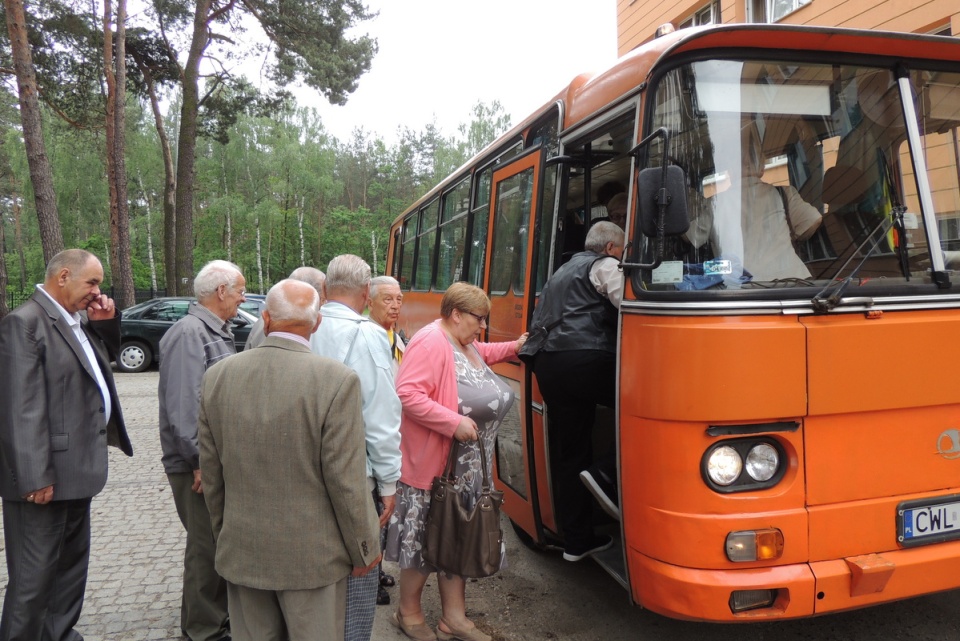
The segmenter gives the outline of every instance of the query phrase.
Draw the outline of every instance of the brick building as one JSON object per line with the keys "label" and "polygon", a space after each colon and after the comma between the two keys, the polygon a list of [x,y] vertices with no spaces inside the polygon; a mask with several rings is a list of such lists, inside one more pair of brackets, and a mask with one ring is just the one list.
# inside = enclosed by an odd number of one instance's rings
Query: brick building
{"label": "brick building", "polygon": [[617,0],[617,29],[618,55],[622,55],[653,38],[657,27],[668,22],[679,28],[712,24],[739,23],[774,23],[904,31],[926,34],[960,35],[960,5],[954,0],[766,0],[678,0],[674,2],[663,2],[659,0]]}

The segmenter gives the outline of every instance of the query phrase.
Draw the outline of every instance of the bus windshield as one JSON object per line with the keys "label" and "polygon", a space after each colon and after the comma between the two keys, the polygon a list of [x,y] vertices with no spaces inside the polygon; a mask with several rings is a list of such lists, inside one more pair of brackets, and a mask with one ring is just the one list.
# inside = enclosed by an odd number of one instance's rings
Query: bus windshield
{"label": "bus windshield", "polygon": [[[945,280],[937,272],[960,264],[960,190],[958,186],[958,127],[960,123],[960,73],[912,68],[901,82],[891,68],[850,65],[747,60],[704,60],[677,67],[664,74],[654,88],[652,129],[667,129],[667,162],[683,169],[687,181],[686,205],[690,228],[681,236],[668,238],[659,267],[640,272],[639,291],[652,292],[745,290],[807,288],[801,295],[849,277],[850,293],[862,287],[861,295],[877,295],[896,287],[898,295],[931,291]],[[664,151],[662,139],[651,145],[642,166],[659,167]],[[645,238],[640,257],[652,257],[657,243]]]}

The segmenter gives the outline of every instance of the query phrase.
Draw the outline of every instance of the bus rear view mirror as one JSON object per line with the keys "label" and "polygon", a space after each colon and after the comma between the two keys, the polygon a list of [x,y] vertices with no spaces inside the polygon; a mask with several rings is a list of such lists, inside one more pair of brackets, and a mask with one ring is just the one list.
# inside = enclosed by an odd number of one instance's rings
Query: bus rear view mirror
{"label": "bus rear view mirror", "polygon": [[642,232],[647,237],[656,238],[658,234],[658,224],[663,224],[663,236],[673,236],[685,233],[690,226],[686,207],[686,180],[683,170],[674,164],[666,167],[647,168],[640,171],[637,181],[637,210]]}

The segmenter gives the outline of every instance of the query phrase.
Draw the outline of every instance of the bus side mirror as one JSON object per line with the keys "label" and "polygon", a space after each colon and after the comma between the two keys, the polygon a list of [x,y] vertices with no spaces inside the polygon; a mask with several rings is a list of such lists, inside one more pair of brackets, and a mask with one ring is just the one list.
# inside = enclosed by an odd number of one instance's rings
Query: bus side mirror
{"label": "bus side mirror", "polygon": [[673,236],[685,233],[690,228],[686,205],[686,180],[683,170],[674,164],[663,168],[657,167],[640,170],[637,182],[637,214],[639,218],[642,232],[647,237],[654,238],[658,237],[658,224],[663,224],[663,236]]}

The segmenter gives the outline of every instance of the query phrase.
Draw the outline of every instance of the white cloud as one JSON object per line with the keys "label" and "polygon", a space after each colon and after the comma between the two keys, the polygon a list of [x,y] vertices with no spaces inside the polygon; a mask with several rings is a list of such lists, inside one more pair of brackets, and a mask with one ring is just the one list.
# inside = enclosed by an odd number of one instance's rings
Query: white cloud
{"label": "white cloud", "polygon": [[477,3],[458,0],[368,0],[368,6],[380,15],[360,28],[379,41],[379,51],[368,74],[360,78],[359,87],[343,107],[330,106],[319,93],[304,88],[296,91],[299,102],[316,107],[327,129],[344,142],[357,126],[392,141],[398,125],[420,130],[434,119],[446,136],[454,134],[459,123],[469,121],[471,108],[477,102],[499,100],[516,124],[549,100],[580,73],[602,69],[616,58],[616,6],[613,0],[486,0]]}

